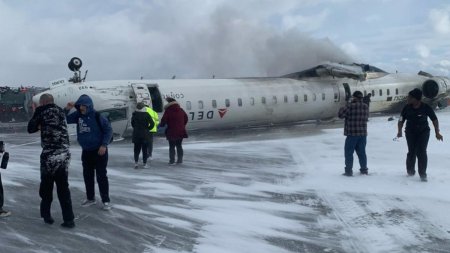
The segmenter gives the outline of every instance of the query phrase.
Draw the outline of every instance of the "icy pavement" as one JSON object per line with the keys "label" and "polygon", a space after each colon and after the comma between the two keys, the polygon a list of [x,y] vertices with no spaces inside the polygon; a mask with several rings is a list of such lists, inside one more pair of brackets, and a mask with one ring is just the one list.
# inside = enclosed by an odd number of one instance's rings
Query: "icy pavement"
{"label": "icy pavement", "polygon": [[0,220],[2,231],[0,238],[1,252],[202,252],[206,253],[235,252],[450,252],[450,200],[449,139],[450,111],[438,112],[445,143],[438,143],[432,135],[429,146],[429,183],[423,183],[416,177],[406,177],[404,166],[406,155],[406,140],[392,141],[396,133],[396,121],[387,122],[387,116],[372,118],[369,123],[368,151],[369,176],[343,177],[343,147],[342,122],[328,125],[315,125],[252,129],[214,133],[194,134],[185,143],[185,163],[180,166],[169,166],[167,142],[162,138],[156,140],[154,158],[149,169],[133,169],[132,144],[125,141],[113,143],[110,149],[110,161],[108,169],[113,210],[101,211],[100,205],[83,208],[80,204],[85,195],[80,159],[80,148],[74,143],[71,148],[73,154],[69,175],[69,180],[77,227],[71,230],[59,227],[62,219],[55,190],[52,210],[55,224],[46,226],[39,216],[39,155],[41,151],[39,135],[15,134],[0,134],[1,139],[5,141],[11,157],[8,170],[1,170],[5,193],[5,209],[13,211],[12,217]]}

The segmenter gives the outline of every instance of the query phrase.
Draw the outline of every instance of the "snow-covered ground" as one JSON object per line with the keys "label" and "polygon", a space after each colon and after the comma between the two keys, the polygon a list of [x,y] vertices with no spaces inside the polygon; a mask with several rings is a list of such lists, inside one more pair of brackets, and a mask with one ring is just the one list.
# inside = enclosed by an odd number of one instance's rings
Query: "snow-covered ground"
{"label": "snow-covered ground", "polygon": [[[197,252],[437,252],[450,252],[450,220],[447,215],[450,209],[450,171],[449,166],[450,110],[438,111],[444,142],[438,142],[432,135],[428,148],[429,162],[427,183],[420,182],[419,177],[406,177],[405,162],[407,149],[405,140],[392,141],[396,134],[396,121],[387,121],[388,116],[372,117],[369,122],[368,153],[369,176],[356,175],[350,178],[341,176],[344,170],[342,122],[325,125],[308,125],[193,134],[185,143],[185,163],[181,166],[168,166],[167,142],[162,138],[158,138],[151,168],[135,170],[132,166],[132,144],[126,141],[113,143],[110,148],[109,179],[113,209],[109,212],[100,210],[99,206],[83,208],[78,205],[85,196],[80,161],[80,148],[75,144],[71,147],[73,155],[69,177],[74,211],[77,217],[75,229],[70,230],[59,227],[62,218],[56,195],[52,211],[57,223],[47,226],[39,217],[39,136],[23,134],[0,134],[1,139],[5,140],[11,157],[8,170],[1,170],[5,193],[5,209],[13,211],[12,217],[0,220],[0,252]],[[355,173],[360,168],[355,154]]]}

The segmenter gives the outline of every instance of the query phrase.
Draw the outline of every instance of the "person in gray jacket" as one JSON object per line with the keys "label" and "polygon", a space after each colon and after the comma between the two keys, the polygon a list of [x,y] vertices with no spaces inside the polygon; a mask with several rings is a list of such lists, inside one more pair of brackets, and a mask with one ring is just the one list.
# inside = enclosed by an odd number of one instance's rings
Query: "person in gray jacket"
{"label": "person in gray jacket", "polygon": [[41,132],[41,145],[43,149],[40,158],[40,164],[41,180],[39,194],[41,198],[40,211],[41,216],[46,224],[53,224],[54,220],[51,215],[50,210],[53,197],[53,187],[55,183],[57,187],[57,193],[61,208],[64,222],[60,226],[71,228],[75,227],[71,196],[68,181],[68,169],[71,156],[69,149],[69,138],[65,114],[63,110],[55,104],[51,94],[43,94],[40,98],[40,106],[37,107],[31,119],[28,124],[28,133]]}

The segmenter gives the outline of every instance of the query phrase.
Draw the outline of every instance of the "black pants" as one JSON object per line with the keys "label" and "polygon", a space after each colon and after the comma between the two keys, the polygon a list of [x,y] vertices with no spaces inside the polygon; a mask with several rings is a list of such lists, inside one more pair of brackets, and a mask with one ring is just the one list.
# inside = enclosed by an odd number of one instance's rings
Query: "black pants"
{"label": "black pants", "polygon": [[143,163],[145,164],[147,163],[148,153],[148,144],[146,143],[134,143],[134,159],[136,163],[138,162],[141,151],[142,150],[143,159]]}
{"label": "black pants", "polygon": [[154,133],[151,132],[150,134],[150,138],[148,144],[147,151],[148,149],[148,156],[146,157],[152,157],[153,147],[153,137]]}
{"label": "black pants", "polygon": [[74,221],[74,216],[72,207],[71,196],[68,181],[68,174],[66,168],[60,168],[56,170],[55,174],[45,173],[41,173],[41,181],[40,185],[39,194],[41,198],[40,210],[40,214],[42,218],[48,218],[52,216],[50,211],[53,198],[53,187],[56,183],[57,190],[57,194],[61,208],[64,221]]}
{"label": "black pants", "polygon": [[415,175],[415,168],[416,156],[418,161],[418,172],[421,177],[427,177],[426,171],[427,167],[427,147],[429,139],[430,133],[430,129],[419,132],[413,132],[407,131],[405,134],[408,146],[408,151],[406,163],[407,173],[411,175]]}
{"label": "black pants", "polygon": [[0,176],[0,211],[3,210],[4,200],[3,185],[2,187],[1,173]]}
{"label": "black pants", "polygon": [[182,163],[183,161],[183,155],[182,140],[184,139],[179,139],[181,140],[169,140],[169,153],[170,163],[174,163],[175,161],[175,147],[176,149],[177,159],[177,163]]}
{"label": "black pants", "polygon": [[55,183],[57,187],[57,194],[60,204],[64,221],[74,221],[74,216],[72,208],[71,196],[68,181],[68,168],[71,156],[69,152],[58,150],[43,150],[40,157],[40,161],[41,181],[39,190],[39,194],[41,198],[40,211],[41,217],[46,218],[50,218],[51,214],[50,210],[53,199],[53,189]]}
{"label": "black pants", "polygon": [[86,191],[87,199],[91,200],[95,200],[95,176],[96,176],[101,198],[103,203],[110,202],[109,193],[109,184],[107,174],[107,169],[106,169],[108,161],[108,151],[102,156],[98,155],[98,150],[91,151],[87,151],[83,150],[81,158],[82,159],[83,173]]}

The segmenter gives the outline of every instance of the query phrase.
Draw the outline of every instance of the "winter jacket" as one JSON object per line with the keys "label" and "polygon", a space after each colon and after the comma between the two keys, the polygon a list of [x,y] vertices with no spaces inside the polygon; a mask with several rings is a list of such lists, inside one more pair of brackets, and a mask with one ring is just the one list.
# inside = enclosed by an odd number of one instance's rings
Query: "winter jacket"
{"label": "winter jacket", "polygon": [[157,132],[157,128],[159,124],[159,119],[158,115],[152,108],[148,107],[145,108],[147,112],[151,117],[154,122],[154,126],[150,131],[151,133],[155,133]]}
{"label": "winter jacket", "polygon": [[134,111],[131,120],[131,124],[133,128],[132,141],[134,143],[148,143],[150,140],[150,130],[154,128],[155,124],[148,112],[147,114],[146,108],[142,108],[144,109]]}
{"label": "winter jacket", "polygon": [[55,104],[49,104],[37,107],[31,119],[28,124],[28,133],[34,133],[41,130],[41,145],[44,150],[54,150],[69,151],[69,138],[67,128],[66,119],[63,110]]}
{"label": "winter jacket", "polygon": [[401,113],[401,116],[399,121],[404,122],[406,121],[406,126],[405,131],[409,133],[420,133],[424,131],[430,130],[428,123],[428,116],[432,122],[438,119],[433,109],[428,104],[422,103],[418,108],[414,108],[411,104],[407,104],[403,109]]}
{"label": "winter jacket", "polygon": [[44,173],[54,174],[59,169],[68,170],[68,165],[70,158],[69,144],[70,145],[65,115],[63,110],[55,104],[49,104],[37,107],[31,119],[28,124],[28,133],[34,133],[40,130],[41,132],[41,145],[43,149],[41,155],[41,173],[46,174]]}
{"label": "winter jacket", "polygon": [[161,120],[160,125],[162,127],[167,126],[165,133],[167,139],[171,141],[178,140],[185,138],[188,138],[187,132],[185,127],[188,121],[187,113],[182,109],[176,101],[173,102],[169,103],[165,106],[165,111]]}
{"label": "winter jacket", "polygon": [[[92,100],[88,95],[81,95],[75,104],[76,111],[69,114],[69,111],[66,111],[67,123],[70,124],[77,124],[77,139],[79,143],[83,150],[88,151],[98,150],[100,146],[107,146],[110,142],[113,133],[112,128],[110,123],[104,116],[100,115],[100,122],[101,126],[97,123],[96,114]],[[80,109],[80,105],[83,105],[87,107],[87,111],[86,114],[81,114]]]}
{"label": "winter jacket", "polygon": [[341,118],[345,118],[344,133],[345,136],[368,136],[367,129],[367,125],[369,114],[369,107],[360,100],[355,100],[344,107],[340,108],[338,116]]}

